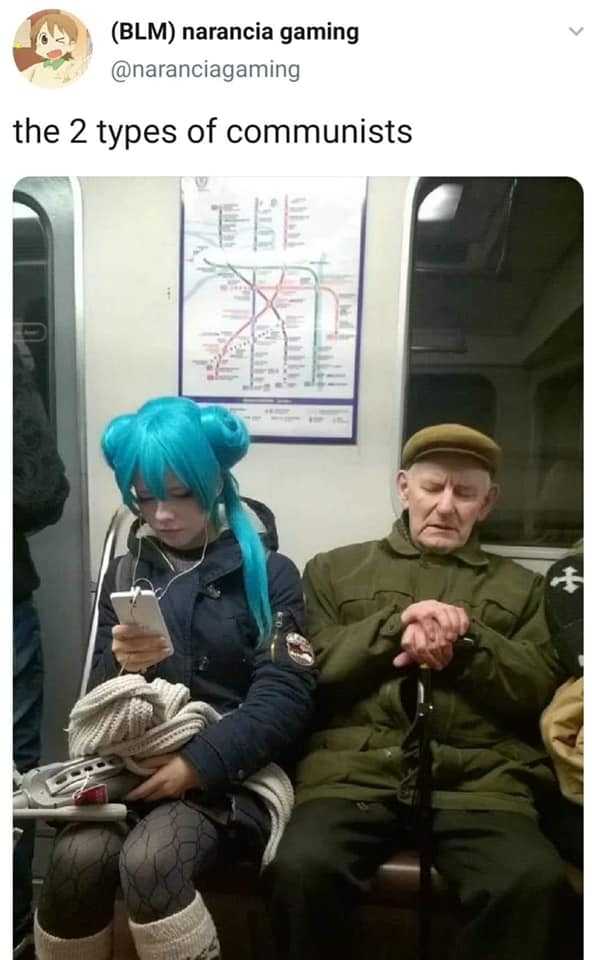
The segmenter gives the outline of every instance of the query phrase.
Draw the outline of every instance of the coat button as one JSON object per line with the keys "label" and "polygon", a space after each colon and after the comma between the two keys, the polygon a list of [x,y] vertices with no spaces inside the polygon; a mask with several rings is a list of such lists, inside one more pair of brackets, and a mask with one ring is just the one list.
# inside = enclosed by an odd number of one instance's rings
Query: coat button
{"label": "coat button", "polygon": [[208,584],[205,590],[207,596],[213,599],[219,599],[221,595],[221,591],[213,584]]}
{"label": "coat button", "polygon": [[238,780],[244,780],[245,778],[245,774],[244,770],[240,769],[237,772],[237,776]]}
{"label": "coat button", "polygon": [[202,672],[206,671],[209,665],[210,661],[207,656],[202,656],[198,662],[198,671]]}

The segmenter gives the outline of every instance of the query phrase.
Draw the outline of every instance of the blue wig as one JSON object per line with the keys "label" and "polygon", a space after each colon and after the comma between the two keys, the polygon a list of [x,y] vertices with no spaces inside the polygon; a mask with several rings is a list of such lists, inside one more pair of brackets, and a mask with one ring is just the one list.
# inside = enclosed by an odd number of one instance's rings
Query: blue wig
{"label": "blue wig", "polygon": [[190,399],[178,397],[163,397],[148,401],[136,413],[117,417],[106,426],[101,442],[104,455],[114,474],[124,502],[136,514],[140,513],[134,491],[135,480],[139,475],[150,494],[160,499],[166,499],[166,474],[172,473],[191,490],[199,505],[218,525],[220,508],[223,504],[229,525],[239,544],[243,560],[243,576],[248,605],[257,624],[261,638],[268,638],[271,632],[271,612],[269,600],[266,558],[263,546],[240,501],[238,485],[230,470],[245,454],[249,446],[249,435],[244,422],[222,406],[214,405],[200,407]]}

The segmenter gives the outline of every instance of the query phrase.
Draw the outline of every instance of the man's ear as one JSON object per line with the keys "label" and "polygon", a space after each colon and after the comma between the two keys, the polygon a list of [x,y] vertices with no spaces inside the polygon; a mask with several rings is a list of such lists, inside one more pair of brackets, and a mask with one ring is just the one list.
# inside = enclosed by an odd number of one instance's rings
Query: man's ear
{"label": "man's ear", "polygon": [[402,504],[406,508],[408,505],[408,495],[409,483],[407,471],[401,469],[398,472],[395,479],[399,498]]}
{"label": "man's ear", "polygon": [[493,509],[499,497],[500,489],[498,484],[492,484],[487,493],[485,499],[478,516],[477,521],[480,522],[484,521]]}

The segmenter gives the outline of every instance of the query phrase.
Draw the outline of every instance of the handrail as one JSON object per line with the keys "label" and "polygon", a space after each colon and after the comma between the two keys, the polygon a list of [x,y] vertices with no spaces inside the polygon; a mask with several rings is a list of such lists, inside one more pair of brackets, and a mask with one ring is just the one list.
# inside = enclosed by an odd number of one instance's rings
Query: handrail
{"label": "handrail", "polygon": [[91,670],[98,629],[99,603],[106,572],[115,554],[118,536],[124,521],[130,517],[130,513],[127,507],[121,506],[116,511],[112,517],[105,537],[93,605],[88,637],[87,648],[82,677],[79,696],[83,697],[86,693]]}

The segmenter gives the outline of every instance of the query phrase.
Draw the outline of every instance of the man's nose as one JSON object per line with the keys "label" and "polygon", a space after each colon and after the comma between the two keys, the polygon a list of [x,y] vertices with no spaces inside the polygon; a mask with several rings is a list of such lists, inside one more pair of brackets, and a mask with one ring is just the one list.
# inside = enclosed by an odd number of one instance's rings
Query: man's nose
{"label": "man's nose", "polygon": [[437,508],[440,513],[447,514],[453,512],[454,508],[454,498],[453,491],[449,488],[445,488],[440,494],[438,499]]}

